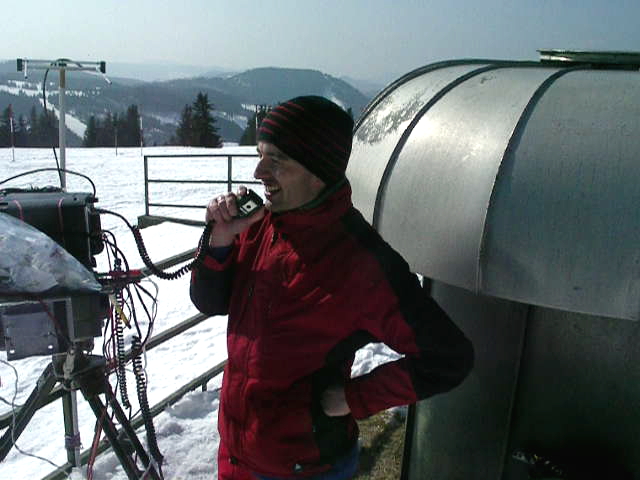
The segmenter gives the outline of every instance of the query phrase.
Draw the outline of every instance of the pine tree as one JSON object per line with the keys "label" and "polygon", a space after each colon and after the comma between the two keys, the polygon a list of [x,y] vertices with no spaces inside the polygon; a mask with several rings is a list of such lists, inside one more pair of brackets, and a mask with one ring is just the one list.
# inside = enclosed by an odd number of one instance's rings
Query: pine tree
{"label": "pine tree", "polygon": [[0,147],[7,147],[11,146],[10,119],[10,108],[8,105],[3,111],[0,120]]}
{"label": "pine tree", "polygon": [[89,119],[84,135],[83,140],[83,147],[97,147],[97,136],[98,134],[96,121],[95,116],[92,115]]}
{"label": "pine tree", "polygon": [[138,107],[137,105],[131,104],[128,108],[125,115],[121,117],[122,121],[123,138],[120,144],[124,146],[140,146],[141,136]]}
{"label": "pine tree", "polygon": [[221,139],[217,132],[214,119],[212,113],[213,106],[208,102],[208,95],[199,92],[193,106],[193,134],[195,146],[212,147],[221,147],[222,143]]}
{"label": "pine tree", "polygon": [[15,147],[25,147],[29,146],[29,134],[28,123],[24,115],[20,114],[18,121],[15,127]]}
{"label": "pine tree", "polygon": [[257,145],[257,129],[260,125],[270,109],[265,105],[261,105],[258,109],[249,119],[246,127],[240,139],[239,144],[242,145]]}
{"label": "pine tree", "polygon": [[38,117],[35,106],[32,106],[30,111],[29,118],[29,146],[38,146],[38,141],[40,134],[38,121]]}
{"label": "pine tree", "polygon": [[181,115],[181,118],[177,129],[176,130],[176,139],[178,144],[184,146],[193,146],[193,113],[191,105],[185,105]]}
{"label": "pine tree", "polygon": [[96,146],[103,147],[113,147],[115,144],[115,136],[114,119],[111,112],[107,112],[103,119],[97,121],[97,126]]}
{"label": "pine tree", "polygon": [[37,122],[39,129],[39,137],[37,142],[37,146],[48,147],[52,146],[57,147],[59,142],[58,127],[58,122],[56,116],[52,111],[48,110],[47,111],[43,110]]}

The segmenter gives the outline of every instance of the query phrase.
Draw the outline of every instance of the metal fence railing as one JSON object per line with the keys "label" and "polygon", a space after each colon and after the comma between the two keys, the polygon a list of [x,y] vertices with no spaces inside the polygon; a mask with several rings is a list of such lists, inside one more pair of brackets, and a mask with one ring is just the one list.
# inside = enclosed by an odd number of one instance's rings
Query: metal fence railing
{"label": "metal fence railing", "polygon": [[[200,154],[172,155],[168,154],[160,155],[144,155],[144,191],[145,211],[144,215],[139,217],[138,223],[141,228],[165,221],[173,221],[178,223],[195,224],[201,224],[202,222],[160,215],[154,215],[150,212],[151,207],[166,207],[188,209],[206,208],[206,204],[196,204],[176,203],[156,202],[151,198],[150,185],[155,184],[185,185],[192,184],[215,185],[226,185],[226,191],[233,191],[233,184],[261,184],[253,178],[234,178],[234,159],[243,158],[258,158],[258,154],[230,154]],[[205,158],[226,159],[227,166],[225,178],[202,179],[167,178],[151,177],[149,173],[150,169],[150,163],[159,159],[180,159],[187,162],[194,159],[207,159]]]}

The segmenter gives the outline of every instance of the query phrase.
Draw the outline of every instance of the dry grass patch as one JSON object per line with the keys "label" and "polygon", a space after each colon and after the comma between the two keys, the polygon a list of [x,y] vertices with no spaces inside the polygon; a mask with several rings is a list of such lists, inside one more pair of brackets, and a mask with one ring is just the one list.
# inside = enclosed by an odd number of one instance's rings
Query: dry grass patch
{"label": "dry grass patch", "polygon": [[403,451],[405,428],[405,415],[397,411],[385,411],[359,422],[361,445],[359,472],[354,478],[358,480],[392,480],[400,478],[401,466]]}

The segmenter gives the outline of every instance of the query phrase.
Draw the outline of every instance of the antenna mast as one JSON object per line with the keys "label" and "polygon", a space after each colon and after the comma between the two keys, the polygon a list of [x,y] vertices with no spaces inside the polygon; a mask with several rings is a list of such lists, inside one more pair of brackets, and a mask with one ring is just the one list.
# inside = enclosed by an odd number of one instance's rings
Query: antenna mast
{"label": "antenna mast", "polygon": [[106,76],[106,62],[102,61],[98,62],[80,62],[67,59],[59,59],[51,61],[47,60],[38,60],[19,58],[17,60],[17,71],[24,71],[24,77],[27,78],[27,69],[30,68],[36,70],[59,70],[59,137],[60,167],[62,171],[60,172],[61,188],[66,191],[66,177],[65,173],[66,165],[66,123],[65,118],[66,110],[65,106],[66,86],[66,71],[93,71],[101,74],[110,85],[111,81]]}

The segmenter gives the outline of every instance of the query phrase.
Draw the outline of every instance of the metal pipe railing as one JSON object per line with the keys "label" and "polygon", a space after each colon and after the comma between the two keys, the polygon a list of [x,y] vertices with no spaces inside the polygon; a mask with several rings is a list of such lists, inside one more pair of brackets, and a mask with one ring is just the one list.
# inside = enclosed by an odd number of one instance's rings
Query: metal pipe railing
{"label": "metal pipe railing", "polygon": [[[240,158],[259,158],[258,154],[199,154],[177,155],[166,154],[152,155],[144,155],[144,215],[138,216],[138,227],[143,228],[166,221],[194,225],[194,221],[166,215],[151,214],[150,207],[165,208],[196,209],[205,209],[207,204],[186,204],[158,202],[154,202],[151,198],[150,184],[172,184],[176,185],[187,184],[218,185],[225,185],[226,191],[232,191],[234,184],[257,185],[262,183],[254,179],[235,179],[233,175],[233,159]],[[166,159],[221,158],[227,158],[227,170],[225,178],[217,178],[205,180],[197,179],[154,178],[149,175],[151,159]]]}
{"label": "metal pipe railing", "polygon": [[[207,205],[183,205],[177,204],[155,203],[150,200],[149,185],[153,183],[186,184],[225,184],[228,191],[232,191],[234,184],[258,184],[262,183],[254,179],[233,179],[233,158],[259,158],[258,154],[199,154],[179,155],[161,154],[159,155],[144,155],[144,180],[145,202],[145,215],[150,217],[150,212],[149,207],[153,206],[160,207],[189,208],[205,208]],[[226,179],[198,180],[192,179],[149,178],[149,160],[159,158],[227,158],[227,172]]]}

